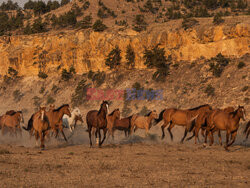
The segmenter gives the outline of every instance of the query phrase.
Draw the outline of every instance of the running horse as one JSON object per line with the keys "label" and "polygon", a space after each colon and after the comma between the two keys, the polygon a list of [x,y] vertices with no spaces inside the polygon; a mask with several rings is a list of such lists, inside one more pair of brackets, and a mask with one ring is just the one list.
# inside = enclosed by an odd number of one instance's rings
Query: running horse
{"label": "running horse", "polygon": [[22,122],[23,123],[24,121],[22,111],[16,111],[18,112],[12,111],[12,113],[5,114],[0,118],[0,122],[2,130],[2,134],[4,134],[4,131],[5,127],[11,129],[15,134],[17,137],[16,130],[17,128],[21,131],[20,123]]}
{"label": "running horse", "polygon": [[47,116],[45,115],[46,111],[46,107],[40,107],[40,109],[33,117],[33,128],[35,132],[35,134],[36,142],[37,142],[39,137],[40,137],[41,145],[40,144],[41,149],[44,149],[45,145],[44,144],[45,136],[49,134],[48,133],[50,129],[50,124]]}
{"label": "running horse", "polygon": [[171,131],[175,124],[177,125],[184,126],[185,128],[184,136],[183,137],[181,141],[182,144],[187,134],[187,132],[192,130],[192,122],[197,118],[200,113],[209,109],[211,110],[212,109],[210,105],[206,104],[191,109],[187,109],[185,110],[173,108],[165,109],[160,113],[159,117],[156,121],[158,124],[162,119],[164,120],[164,124],[161,126],[162,130],[162,139],[164,139],[165,135],[164,129],[168,126],[168,131],[172,141],[173,139],[173,135]]}
{"label": "running horse", "polygon": [[[238,108],[233,112],[228,113],[222,110],[216,110],[211,113],[207,119],[207,124],[208,122],[206,133],[206,137],[209,133],[210,137],[210,145],[212,145],[214,140],[213,137],[213,133],[218,130],[222,130],[226,131],[226,140],[225,149],[228,150],[228,147],[232,145],[234,143],[237,133],[237,131],[239,127],[239,123],[241,118],[245,121],[245,111],[244,106],[238,106]],[[231,140],[229,144],[229,137],[231,134]]]}
{"label": "running horse", "polygon": [[[109,105],[107,101],[103,101],[100,107],[99,111],[95,110],[92,110],[88,112],[86,116],[86,120],[88,128],[90,144],[90,147],[92,147],[91,132],[93,127],[94,128],[96,129],[95,133],[97,145],[98,144],[100,148],[101,146],[104,141],[106,137],[107,127],[107,119],[106,117],[108,113],[108,105]],[[102,142],[101,140],[101,136],[100,129],[103,129],[104,131],[104,136]],[[97,133],[99,136],[99,138],[97,138]]]}
{"label": "running horse", "polygon": [[63,105],[56,109],[51,109],[47,112],[44,114],[47,116],[50,123],[50,126],[52,130],[53,130],[57,138],[58,134],[59,130],[60,130],[66,142],[67,142],[67,139],[63,131],[63,123],[62,118],[64,114],[69,115],[67,116],[71,117],[71,114],[69,109],[69,105],[67,104],[63,104]]}

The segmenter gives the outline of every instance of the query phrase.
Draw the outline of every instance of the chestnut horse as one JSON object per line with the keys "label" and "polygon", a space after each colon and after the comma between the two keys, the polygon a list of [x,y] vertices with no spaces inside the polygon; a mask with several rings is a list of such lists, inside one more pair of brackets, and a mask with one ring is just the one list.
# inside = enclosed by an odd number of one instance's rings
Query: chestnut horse
{"label": "chestnut horse", "polygon": [[160,113],[159,117],[160,118],[156,120],[157,123],[164,119],[164,124],[161,126],[162,130],[162,140],[165,136],[164,128],[168,126],[168,131],[172,141],[173,139],[173,135],[171,131],[171,130],[174,126],[176,123],[176,125],[185,126],[185,130],[184,135],[181,141],[182,144],[187,134],[187,132],[192,130],[192,121],[196,119],[200,113],[209,109],[212,109],[210,105],[206,104],[190,109],[182,110],[173,108],[165,109]]}
{"label": "chestnut horse", "polygon": [[[186,139],[189,140],[193,138],[195,135],[195,144],[197,144],[197,139],[199,140],[198,134],[200,129],[201,129],[203,137],[205,137],[204,132],[206,128],[207,124],[206,119],[212,111],[211,109],[206,109],[208,110],[205,110],[199,114],[197,118],[196,118],[194,123],[192,124],[193,128],[193,135],[190,137]],[[234,107],[226,107],[228,108],[224,108],[223,111],[229,113],[234,111]],[[218,132],[218,136],[221,144],[222,144],[221,139],[220,129]]]}
{"label": "chestnut horse", "polygon": [[[92,147],[92,139],[91,141],[92,128],[95,128],[96,130],[95,132],[96,140],[99,145],[100,148],[101,146],[104,141],[106,137],[107,127],[107,119],[106,117],[108,113],[108,105],[109,105],[107,101],[103,101],[100,107],[99,111],[95,110],[92,110],[88,112],[86,116],[86,120],[88,127],[89,137],[90,143],[90,147]],[[101,136],[100,129],[103,129],[104,131],[104,136],[102,142],[101,140]],[[97,133],[99,136],[99,138],[97,138]]]}
{"label": "chestnut horse", "polygon": [[17,128],[21,131],[20,123],[22,122],[23,123],[24,121],[22,111],[13,112],[15,111],[11,112],[13,113],[8,113],[13,115],[6,115],[8,114],[3,115],[0,119],[0,122],[2,130],[2,134],[4,134],[4,131],[5,127],[11,129],[15,134],[17,137],[16,130]]}
{"label": "chestnut horse", "polygon": [[47,112],[44,114],[47,116],[50,123],[50,126],[52,130],[53,130],[57,138],[58,134],[59,130],[60,130],[66,142],[67,142],[67,139],[63,131],[63,125],[62,118],[64,114],[69,115],[67,116],[71,117],[71,114],[69,109],[69,105],[67,104],[63,104],[63,105],[56,109],[51,109]]}
{"label": "chestnut horse", "polygon": [[[238,109],[233,112],[229,113],[226,112],[222,110],[216,110],[211,113],[207,119],[208,126],[207,124],[207,126],[206,137],[209,133],[210,137],[210,145],[212,145],[214,140],[213,139],[213,133],[217,130],[225,130],[226,132],[226,141],[225,148],[227,151],[229,146],[230,146],[234,143],[237,133],[237,131],[239,127],[239,122],[241,118],[245,121],[245,110],[243,106],[238,106]],[[231,134],[231,139],[230,143],[228,143],[230,134]]]}
{"label": "chestnut horse", "polygon": [[250,119],[246,125],[246,127],[244,131],[244,134],[246,134],[246,139],[244,140],[247,140],[250,133]]}
{"label": "chestnut horse", "polygon": [[134,129],[134,133],[138,128],[142,129],[145,129],[145,132],[147,136],[150,128],[151,128],[151,124],[152,120],[157,119],[158,117],[158,116],[155,110],[153,111],[152,111],[148,114],[145,116],[134,115],[131,120],[131,134],[133,129]]}
{"label": "chestnut horse", "polygon": [[41,144],[40,146],[43,150],[45,146],[44,143],[44,139],[45,137],[48,133],[50,129],[50,126],[48,118],[45,114],[46,112],[46,107],[40,107],[40,109],[33,117],[33,128],[35,131],[36,142],[37,142],[39,137],[40,137]]}
{"label": "chestnut horse", "polygon": [[107,116],[107,128],[109,132],[109,135],[112,135],[113,140],[114,138],[113,129],[115,121],[118,120],[120,120],[120,113],[119,109],[115,109],[112,113]]}

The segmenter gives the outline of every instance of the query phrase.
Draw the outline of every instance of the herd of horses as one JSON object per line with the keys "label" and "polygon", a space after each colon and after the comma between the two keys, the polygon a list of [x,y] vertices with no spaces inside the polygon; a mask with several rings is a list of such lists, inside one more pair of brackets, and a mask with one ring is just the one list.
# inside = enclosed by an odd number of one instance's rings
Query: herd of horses
{"label": "herd of horses", "polygon": [[[228,107],[224,109],[214,109],[208,104],[189,109],[182,109],[170,108],[162,110],[159,115],[154,110],[144,116],[138,114],[134,114],[125,118],[120,118],[120,110],[116,109],[111,113],[109,113],[109,101],[103,101],[100,106],[100,110],[92,110],[88,112],[86,116],[87,130],[89,135],[90,147],[92,147],[92,136],[95,136],[97,145],[101,147],[106,138],[107,131],[114,140],[114,131],[119,130],[124,131],[125,137],[129,137],[138,129],[144,129],[147,136],[151,127],[163,121],[161,127],[163,140],[165,136],[165,127],[168,130],[171,140],[173,140],[172,128],[176,125],[182,126],[186,129],[180,143],[183,143],[189,131],[194,134],[185,140],[189,140],[195,137],[195,144],[197,143],[198,135],[200,131],[205,138],[205,144],[209,135],[211,146],[215,140],[213,135],[217,130],[220,143],[222,146],[221,131],[226,131],[226,138],[225,149],[227,150],[235,141],[241,118],[245,121],[246,113],[244,107],[239,105],[236,110],[232,107]],[[51,104],[47,112],[46,107],[42,107],[30,117],[27,127],[22,126],[24,130],[29,131],[30,136],[35,136],[37,142],[40,137],[40,146],[43,150],[45,147],[44,142],[46,137],[53,135],[57,138],[60,131],[66,142],[67,140],[63,130],[66,126],[72,133],[78,121],[83,122],[82,116],[80,111],[77,107],[71,112],[68,104],[65,104],[56,109],[54,105]],[[17,131],[21,133],[21,121],[24,122],[22,112],[11,110],[0,116],[0,126],[3,135],[6,129],[8,129],[11,135],[13,133],[17,136]],[[250,133],[250,122],[249,120],[244,131],[247,140]],[[103,137],[101,140],[101,129],[103,132]]]}

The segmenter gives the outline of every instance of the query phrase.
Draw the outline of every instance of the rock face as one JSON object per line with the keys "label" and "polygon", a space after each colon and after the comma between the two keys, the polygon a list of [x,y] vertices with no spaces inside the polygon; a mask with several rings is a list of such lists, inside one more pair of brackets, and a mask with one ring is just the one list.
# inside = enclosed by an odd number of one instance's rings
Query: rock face
{"label": "rock face", "polygon": [[15,68],[20,76],[30,76],[37,75],[40,70],[48,74],[58,74],[62,68],[68,68],[73,65],[77,73],[81,74],[90,70],[95,71],[106,71],[109,69],[105,64],[105,59],[110,51],[117,45],[121,48],[122,64],[125,65],[126,47],[130,44],[133,48],[136,54],[135,65],[137,69],[145,69],[143,57],[144,48],[151,48],[157,44],[161,47],[165,48],[166,55],[172,54],[174,61],[192,61],[201,57],[210,58],[216,56],[219,52],[226,56],[239,57],[250,52],[249,47],[250,41],[249,24],[238,24],[226,31],[223,25],[209,28],[202,32],[195,30],[196,29],[184,31],[183,29],[171,31],[166,27],[162,26],[153,27],[149,32],[138,33],[132,30],[128,30],[117,32],[104,32],[100,33],[91,31],[69,31],[65,33],[59,33],[55,34],[51,33],[22,36],[0,37],[0,75],[6,75],[9,67]]}

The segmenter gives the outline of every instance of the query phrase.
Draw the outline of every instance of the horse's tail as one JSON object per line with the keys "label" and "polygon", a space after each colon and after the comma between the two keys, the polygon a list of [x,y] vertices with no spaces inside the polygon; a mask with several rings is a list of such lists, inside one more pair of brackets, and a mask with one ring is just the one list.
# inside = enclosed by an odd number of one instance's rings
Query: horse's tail
{"label": "horse's tail", "polygon": [[247,132],[247,131],[250,127],[250,121],[249,121],[246,126],[246,127],[243,132],[245,135]]}
{"label": "horse's tail", "polygon": [[163,120],[163,114],[165,111],[165,109],[161,111],[159,115],[159,118],[154,120],[156,121],[156,125],[157,124],[162,120]]}
{"label": "horse's tail", "polygon": [[30,119],[29,119],[27,128],[23,126],[21,127],[25,130],[28,131],[32,129],[33,125],[33,118],[34,114],[33,114]]}

